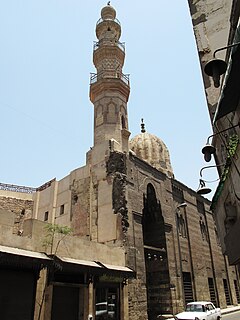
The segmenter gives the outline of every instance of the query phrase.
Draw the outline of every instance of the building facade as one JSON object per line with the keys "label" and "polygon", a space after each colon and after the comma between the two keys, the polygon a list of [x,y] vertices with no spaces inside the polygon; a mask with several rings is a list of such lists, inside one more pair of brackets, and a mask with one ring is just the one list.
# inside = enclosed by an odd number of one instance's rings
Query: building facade
{"label": "building facade", "polygon": [[[90,92],[90,99],[94,107],[94,145],[87,153],[86,165],[76,169],[59,181],[54,179],[35,189],[0,184],[0,223],[1,230],[0,247],[0,263],[5,279],[5,290],[0,290],[0,299],[10,301],[5,309],[5,319],[11,318],[15,305],[7,286],[12,274],[16,276],[16,270],[21,270],[29,279],[29,286],[25,289],[34,293],[30,308],[31,312],[24,319],[78,319],[153,320],[162,314],[174,314],[182,310],[187,302],[195,300],[210,300],[222,307],[240,303],[238,271],[229,265],[227,259],[222,253],[213,216],[210,210],[211,203],[174,178],[168,149],[161,139],[147,132],[142,121],[140,134],[131,139],[128,124],[127,104],[130,91],[129,77],[123,73],[125,54],[124,44],[120,42],[121,26],[116,17],[116,10],[108,4],[101,12],[101,16],[96,26],[96,35],[98,40],[94,45],[93,60],[97,73],[91,75]],[[18,293],[21,283],[16,280],[11,286]]]}
{"label": "building facade", "polygon": [[[195,1],[189,0],[189,4],[202,72],[203,79],[211,122],[213,130],[213,134],[209,142],[210,148],[204,149],[213,156],[218,169],[220,181],[212,201],[212,208],[215,218],[223,251],[228,257],[230,264],[239,266],[240,256],[240,247],[238,244],[238,236],[240,229],[240,187],[239,180],[240,174],[239,169],[240,165],[239,158],[239,120],[240,116],[239,101],[240,96],[238,87],[239,79],[239,62],[240,50],[239,46],[240,38],[239,20],[240,8],[240,1],[236,0],[226,1]],[[225,64],[220,60],[226,60]],[[212,60],[214,56],[216,59]]]}

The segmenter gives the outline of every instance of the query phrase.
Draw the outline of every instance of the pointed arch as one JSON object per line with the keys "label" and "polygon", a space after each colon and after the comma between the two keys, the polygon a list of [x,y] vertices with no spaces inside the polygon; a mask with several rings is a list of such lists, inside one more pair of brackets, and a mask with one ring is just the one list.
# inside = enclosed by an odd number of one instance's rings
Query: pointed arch
{"label": "pointed arch", "polygon": [[[148,310],[148,319],[156,319],[159,314],[168,312],[166,307],[171,299],[170,289],[170,282],[167,253],[167,247],[165,231],[165,225],[160,202],[157,197],[155,189],[152,183],[149,182],[146,186],[146,192],[143,196],[144,206],[143,210],[142,225],[143,234],[144,252],[146,275],[147,298]],[[154,297],[158,296],[158,302]]]}
{"label": "pointed arch", "polygon": [[141,185],[140,183],[139,189],[145,194],[147,189],[148,184],[151,184],[153,186],[156,196],[157,199],[160,199],[161,195],[161,192],[159,190],[159,183],[155,183],[157,182],[155,181],[154,180],[149,178],[150,177],[146,177],[143,181]]}

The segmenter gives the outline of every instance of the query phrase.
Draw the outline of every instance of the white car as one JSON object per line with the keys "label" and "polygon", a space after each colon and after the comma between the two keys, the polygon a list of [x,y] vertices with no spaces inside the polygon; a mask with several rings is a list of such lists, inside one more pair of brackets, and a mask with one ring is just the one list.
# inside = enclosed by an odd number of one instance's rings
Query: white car
{"label": "white car", "polygon": [[115,304],[105,302],[101,302],[96,304],[96,319],[98,320],[113,319],[115,315]]}
{"label": "white car", "polygon": [[201,301],[197,302],[192,302],[187,304],[186,309],[185,311],[176,315],[175,318],[177,320],[220,320],[221,318],[221,312],[220,308],[216,308],[213,304],[214,303],[204,301]]}

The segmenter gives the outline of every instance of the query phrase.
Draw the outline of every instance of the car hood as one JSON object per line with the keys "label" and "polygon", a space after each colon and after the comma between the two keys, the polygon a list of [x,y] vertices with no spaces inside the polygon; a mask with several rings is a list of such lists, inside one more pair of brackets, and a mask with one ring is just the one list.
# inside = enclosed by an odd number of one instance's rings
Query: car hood
{"label": "car hood", "polygon": [[195,317],[199,317],[200,320],[205,314],[204,312],[183,312],[176,315],[176,316],[179,320],[184,319],[184,320],[187,319],[191,320],[191,319],[195,320]]}

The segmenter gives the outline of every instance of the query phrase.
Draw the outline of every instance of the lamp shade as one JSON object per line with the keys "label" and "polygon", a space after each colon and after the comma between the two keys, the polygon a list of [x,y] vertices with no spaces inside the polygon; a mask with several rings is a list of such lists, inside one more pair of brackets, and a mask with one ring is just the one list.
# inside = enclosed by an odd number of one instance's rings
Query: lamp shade
{"label": "lamp shade", "polygon": [[212,190],[209,188],[205,186],[204,187],[200,187],[196,192],[197,194],[202,195],[209,194]]}
{"label": "lamp shade", "polygon": [[202,195],[210,193],[212,190],[210,188],[206,187],[204,180],[200,179],[199,182],[200,180],[200,185],[197,191],[196,192],[197,194]]}
{"label": "lamp shade", "polygon": [[220,85],[220,76],[225,73],[227,68],[227,64],[224,60],[218,59],[213,59],[208,62],[207,63],[204,68],[204,72],[209,76],[213,77],[214,85],[215,87],[219,87]]}
{"label": "lamp shade", "polygon": [[209,162],[211,159],[211,155],[215,153],[216,152],[216,148],[212,145],[208,144],[207,145],[203,147],[202,152],[204,154],[204,158],[206,162]]}

